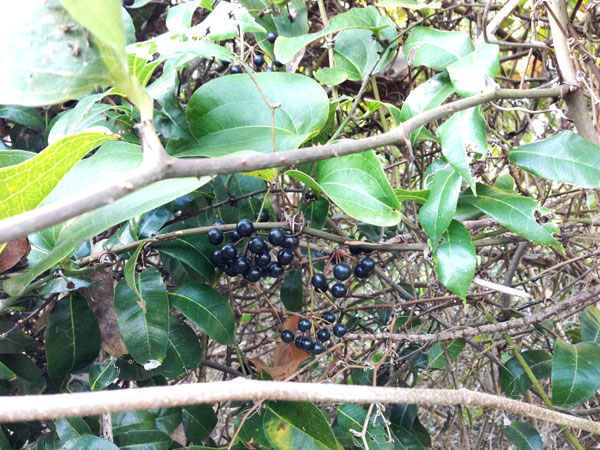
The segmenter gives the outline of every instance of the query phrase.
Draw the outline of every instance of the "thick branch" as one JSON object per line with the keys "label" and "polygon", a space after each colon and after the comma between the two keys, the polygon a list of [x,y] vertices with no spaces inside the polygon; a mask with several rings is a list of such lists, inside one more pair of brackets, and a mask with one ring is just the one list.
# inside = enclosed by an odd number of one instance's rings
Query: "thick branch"
{"label": "thick branch", "polygon": [[98,190],[38,208],[34,210],[0,221],[0,242],[8,242],[59,223],[117,200],[132,192],[161,179],[237,173],[276,167],[285,167],[305,162],[321,160],[333,157],[352,154],[389,145],[404,145],[405,139],[413,130],[450,114],[497,99],[542,98],[565,95],[568,91],[568,86],[559,86],[554,88],[521,90],[497,89],[444,105],[422,113],[405,122],[394,130],[375,136],[323,146],[316,146],[281,152],[262,154],[246,157],[233,157],[180,159],[164,158],[162,163],[143,165],[120,182],[112,183]]}

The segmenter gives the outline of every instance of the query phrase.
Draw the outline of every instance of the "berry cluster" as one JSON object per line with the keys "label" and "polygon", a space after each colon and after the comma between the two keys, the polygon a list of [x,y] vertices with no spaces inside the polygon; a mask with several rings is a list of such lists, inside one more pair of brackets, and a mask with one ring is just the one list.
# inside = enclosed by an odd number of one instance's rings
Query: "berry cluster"
{"label": "berry cluster", "polygon": [[[266,276],[277,278],[283,274],[286,266],[290,265],[294,258],[294,251],[299,245],[299,240],[296,236],[286,235],[282,229],[278,228],[271,229],[268,234],[268,242],[275,247],[281,247],[276,255],[276,262],[272,260],[269,246],[262,237],[257,236],[251,237],[254,232],[254,225],[249,219],[241,219],[236,226],[236,231],[230,233],[229,237],[231,241],[213,252],[213,260],[217,266],[222,268],[228,276],[243,275],[249,282],[256,282]],[[221,245],[224,240],[224,233],[216,228],[212,228],[207,235],[209,242],[214,245]],[[260,221],[269,221],[269,213],[264,210],[260,217]],[[237,247],[246,237],[248,239],[240,255]],[[219,220],[213,225],[224,225]]]}
{"label": "berry cluster", "polygon": [[[255,68],[258,69],[265,64],[265,59],[263,55],[258,54],[254,56],[253,61]],[[266,40],[272,44],[274,44],[278,36],[276,32],[269,32],[267,35]],[[231,67],[230,74],[239,74],[243,73],[243,68],[237,64]],[[284,66],[278,61],[273,59],[273,66],[278,68]],[[268,72],[274,72],[273,67],[269,67],[265,70]],[[227,68],[228,62],[227,65],[221,68]]]}
{"label": "berry cluster", "polygon": [[[347,293],[347,287],[341,282],[350,278],[352,274],[352,267],[349,263],[340,262],[335,265],[333,269],[333,277],[337,280],[330,288],[328,281],[323,273],[317,273],[313,275],[311,282],[314,288],[324,293],[330,289],[331,291],[331,295],[335,298],[343,298]],[[355,277],[361,279],[366,278],[375,270],[375,262],[371,257],[366,257],[358,263],[354,269],[354,273]]]}
{"label": "berry cluster", "polygon": [[[330,332],[327,328],[323,327],[317,331],[316,336],[317,340],[313,341],[308,335],[301,334],[297,336],[290,330],[283,330],[281,334],[281,338],[284,343],[290,343],[294,342],[296,347],[306,351],[314,355],[318,355],[324,352],[325,348],[324,344],[330,339]],[[332,312],[327,312],[322,317],[322,321],[327,325],[333,325],[332,330],[333,335],[337,337],[343,337],[346,332],[345,326],[341,323],[334,323],[335,317]],[[309,333],[313,325],[310,320],[303,318],[298,321],[298,329],[300,333]]]}

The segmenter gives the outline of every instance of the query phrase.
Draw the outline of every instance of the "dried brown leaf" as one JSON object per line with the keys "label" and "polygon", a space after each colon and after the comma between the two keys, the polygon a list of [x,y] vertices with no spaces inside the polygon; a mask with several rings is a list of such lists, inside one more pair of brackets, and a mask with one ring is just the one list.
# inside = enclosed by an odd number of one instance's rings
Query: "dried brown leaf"
{"label": "dried brown leaf", "polygon": [[27,238],[19,238],[19,239],[9,242],[0,254],[0,273],[3,273],[18,264],[26,258],[30,251],[31,247]]}

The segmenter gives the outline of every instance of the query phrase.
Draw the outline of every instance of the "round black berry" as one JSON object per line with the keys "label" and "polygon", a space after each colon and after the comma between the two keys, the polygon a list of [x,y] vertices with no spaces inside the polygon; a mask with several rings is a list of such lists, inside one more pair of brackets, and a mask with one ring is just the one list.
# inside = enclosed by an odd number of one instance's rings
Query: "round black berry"
{"label": "round black berry", "polygon": [[300,336],[299,336],[295,338],[295,346],[300,349],[304,348],[303,347],[303,343],[304,337]]}
{"label": "round black berry", "polygon": [[293,250],[299,247],[299,239],[295,236],[288,236],[290,235],[286,236],[283,243],[283,248],[288,248]]}
{"label": "round black berry", "polygon": [[365,257],[360,263],[368,273],[372,273],[375,268],[375,262],[372,258],[368,257]]}
{"label": "round black berry", "polygon": [[342,337],[345,335],[346,331],[346,329],[344,325],[340,323],[336,323],[333,328],[333,334],[338,337]]}
{"label": "round black berry", "polygon": [[294,256],[293,251],[287,248],[283,248],[278,252],[277,257],[278,262],[283,266],[288,265],[293,261]]}
{"label": "round black berry", "polygon": [[231,74],[239,74],[243,73],[243,70],[241,66],[239,65],[233,65],[230,71]]}
{"label": "round black berry", "polygon": [[328,285],[327,281],[325,277],[322,273],[318,273],[314,274],[311,280],[312,285],[317,289],[323,291],[327,291],[328,287]]}
{"label": "round black berry", "polygon": [[228,262],[224,269],[224,271],[227,275],[232,277],[237,275],[233,267],[233,261],[229,261],[231,262]]}
{"label": "round black berry", "polygon": [[259,280],[261,278],[262,274],[261,268],[256,266],[251,266],[244,276],[247,280],[251,282],[255,282]]}
{"label": "round black berry", "polygon": [[355,268],[354,273],[357,278],[366,278],[369,274],[369,273],[362,264],[358,264]]}
{"label": "round black berry", "polygon": [[233,271],[237,274],[245,274],[249,271],[250,267],[250,263],[247,259],[242,257],[239,257],[234,260],[232,265]]}
{"label": "round black berry", "polygon": [[360,254],[362,250],[361,249],[360,247],[356,246],[350,246],[349,249],[350,253],[355,256]]}
{"label": "round black berry", "polygon": [[314,342],[312,348],[312,352],[314,355],[318,355],[324,352],[325,349],[323,345],[319,342]]}
{"label": "round black berry", "polygon": [[285,240],[285,235],[282,229],[278,228],[274,228],[269,231],[268,235],[268,239],[271,244],[275,246],[282,246]]}
{"label": "round black berry", "polygon": [[273,32],[269,32],[267,35],[267,40],[271,43],[273,44],[277,38],[278,37],[277,33]]}
{"label": "round black berry", "polygon": [[268,267],[268,273],[270,277],[277,278],[281,276],[284,272],[284,268],[278,263],[277,263],[272,262]]}
{"label": "round black berry", "polygon": [[298,330],[302,332],[304,332],[309,331],[311,327],[311,323],[308,319],[304,318],[303,318],[298,321]]}
{"label": "round black berry", "polygon": [[236,226],[236,231],[241,235],[239,236],[245,237],[250,236],[254,231],[254,226],[252,222],[247,219],[243,219],[238,222]]}
{"label": "round black berry", "polygon": [[331,312],[325,312],[322,317],[325,321],[330,323],[332,325],[335,320],[335,315]]}
{"label": "round black berry", "polygon": [[123,0],[122,3],[123,6],[126,7],[131,7],[135,2],[135,0]]}
{"label": "round black berry", "polygon": [[268,210],[267,209],[263,209],[259,217],[258,211],[255,215],[255,219],[259,221],[260,222],[268,222],[270,219],[270,214]]}
{"label": "round black berry", "polygon": [[224,257],[221,249],[218,249],[213,252],[213,261],[218,265],[224,265],[228,262],[227,261]]}
{"label": "round black berry", "polygon": [[302,348],[307,351],[310,352],[311,352],[314,347],[314,343],[311,339],[307,338],[303,338],[302,343]]}
{"label": "round black berry", "polygon": [[224,222],[220,220],[218,220],[214,222],[213,225],[215,226],[219,226],[224,225]]}
{"label": "round black berry", "polygon": [[346,286],[344,284],[337,282],[331,287],[331,292],[334,298],[341,298],[345,296],[347,292]]}
{"label": "round black berry", "polygon": [[265,61],[263,56],[261,55],[256,55],[253,60],[256,67],[259,67],[263,65]]}
{"label": "round black berry", "polygon": [[222,243],[224,238],[223,233],[221,230],[215,228],[208,230],[207,237],[209,242],[214,245],[218,245]]}
{"label": "round black berry", "polygon": [[242,237],[236,230],[229,235],[230,242],[237,242],[241,240],[242,238]]}
{"label": "round black berry", "polygon": [[269,253],[267,252],[266,252],[256,256],[255,261],[258,266],[262,268],[268,267],[271,262],[271,258]]}
{"label": "round black berry", "polygon": [[288,343],[290,343],[294,341],[294,333],[290,330],[283,330],[281,334],[281,338],[283,342]]}
{"label": "round black berry", "polygon": [[352,268],[349,264],[345,263],[339,263],[334,266],[333,273],[334,277],[338,280],[342,281],[346,280],[351,276],[352,272]]}
{"label": "round black berry", "polygon": [[248,244],[248,249],[253,253],[258,254],[262,254],[266,252],[268,250],[267,245],[262,238],[256,237],[252,237],[254,238],[251,238]]}
{"label": "round black berry", "polygon": [[228,243],[230,244],[225,244],[221,249],[222,254],[223,258],[227,261],[231,261],[232,260],[237,256],[238,252],[237,248],[232,244]]}
{"label": "round black berry", "polygon": [[330,334],[328,330],[324,328],[323,328],[319,330],[317,334],[317,337],[319,341],[324,342],[328,341],[330,338]]}

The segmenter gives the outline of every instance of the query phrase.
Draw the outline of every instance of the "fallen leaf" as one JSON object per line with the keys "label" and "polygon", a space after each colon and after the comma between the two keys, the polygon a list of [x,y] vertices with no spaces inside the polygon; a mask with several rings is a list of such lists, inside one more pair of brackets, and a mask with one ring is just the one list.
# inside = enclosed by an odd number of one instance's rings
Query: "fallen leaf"
{"label": "fallen leaf", "polygon": [[9,242],[1,252],[0,255],[0,274],[15,266],[25,258],[26,258],[30,251],[31,247],[27,238],[20,238],[13,241]]}

